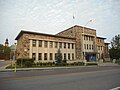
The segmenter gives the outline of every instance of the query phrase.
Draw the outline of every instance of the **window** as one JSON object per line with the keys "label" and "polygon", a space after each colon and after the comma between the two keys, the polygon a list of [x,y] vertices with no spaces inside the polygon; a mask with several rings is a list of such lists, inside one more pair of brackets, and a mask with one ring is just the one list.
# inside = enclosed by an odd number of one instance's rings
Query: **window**
{"label": "window", "polygon": [[39,47],[42,47],[42,42],[43,41],[39,40]]}
{"label": "window", "polygon": [[66,48],[66,43],[64,43],[64,48]]}
{"label": "window", "polygon": [[44,53],[44,60],[47,60],[47,53]]}
{"label": "window", "polygon": [[72,60],[74,60],[74,53],[72,53]]}
{"label": "window", "polygon": [[101,45],[101,49],[102,51],[102,47]]}
{"label": "window", "polygon": [[84,44],[84,49],[86,49],[86,44]]}
{"label": "window", "polygon": [[58,48],[58,44],[59,43],[55,42],[55,48]]}
{"label": "window", "polygon": [[54,54],[50,53],[50,60],[53,60],[53,55]]}
{"label": "window", "polygon": [[34,47],[36,47],[36,40],[33,40],[32,45]]}
{"label": "window", "polygon": [[42,53],[37,54],[39,55],[38,58],[40,60],[42,60]]}
{"label": "window", "polygon": [[91,51],[91,45],[90,43],[89,48]]}
{"label": "window", "polygon": [[49,46],[50,44],[50,48],[53,48],[53,42],[51,40]]}
{"label": "window", "polygon": [[74,44],[72,42],[72,49],[74,49]]}
{"label": "window", "polygon": [[68,43],[68,49],[70,49],[70,43]]}
{"label": "window", "polygon": [[64,53],[64,60],[66,60],[66,53]]}
{"label": "window", "polygon": [[88,48],[88,43],[87,45],[87,50]]}
{"label": "window", "polygon": [[32,53],[32,59],[35,60],[36,60],[36,53]]}
{"label": "window", "polygon": [[55,53],[55,61],[57,58],[57,53]]}
{"label": "window", "polygon": [[93,44],[92,46],[92,51],[93,49]]}
{"label": "window", "polygon": [[86,36],[86,40],[88,40],[88,36]]}
{"label": "window", "polygon": [[68,60],[70,60],[70,53],[68,53]]}
{"label": "window", "polygon": [[48,46],[48,42],[46,40],[44,43],[44,47],[47,48]]}
{"label": "window", "polygon": [[62,48],[62,42],[59,43],[59,48]]}
{"label": "window", "polygon": [[84,41],[86,38],[86,36],[84,36]]}

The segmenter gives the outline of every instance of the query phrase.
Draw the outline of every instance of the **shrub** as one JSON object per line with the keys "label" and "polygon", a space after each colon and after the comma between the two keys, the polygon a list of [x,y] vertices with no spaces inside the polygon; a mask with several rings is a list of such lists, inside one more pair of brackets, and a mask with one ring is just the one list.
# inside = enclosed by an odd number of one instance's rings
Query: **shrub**
{"label": "shrub", "polygon": [[116,63],[120,65],[120,60],[116,60],[115,64]]}
{"label": "shrub", "polygon": [[99,65],[96,63],[86,63],[87,66],[95,65]]}
{"label": "shrub", "polygon": [[17,65],[21,66],[21,63],[23,67],[29,67],[33,65],[34,61],[33,59],[27,58],[25,59],[18,59],[17,61]]}

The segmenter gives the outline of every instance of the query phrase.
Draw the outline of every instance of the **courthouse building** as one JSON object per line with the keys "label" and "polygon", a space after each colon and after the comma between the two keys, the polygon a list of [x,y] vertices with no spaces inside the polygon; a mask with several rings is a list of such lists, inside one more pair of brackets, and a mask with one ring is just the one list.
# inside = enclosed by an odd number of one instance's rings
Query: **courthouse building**
{"label": "courthouse building", "polygon": [[18,35],[15,40],[17,40],[17,59],[20,58],[32,58],[38,62],[54,62],[56,58],[56,54],[59,48],[62,54],[62,60],[67,60],[67,62],[79,62],[85,60],[89,61],[87,62],[102,60],[100,59],[107,60],[108,60],[109,56],[108,49],[108,43],[106,43],[103,41],[107,38],[100,37],[97,37],[96,32],[96,30],[89,28],[84,27],[76,25],[55,35],[40,33],[28,31],[21,31]]}

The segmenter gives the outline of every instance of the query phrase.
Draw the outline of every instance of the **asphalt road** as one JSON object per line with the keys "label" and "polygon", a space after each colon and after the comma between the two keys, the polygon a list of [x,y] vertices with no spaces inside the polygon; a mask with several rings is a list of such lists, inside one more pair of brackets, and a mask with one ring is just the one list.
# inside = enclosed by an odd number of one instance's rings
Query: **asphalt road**
{"label": "asphalt road", "polygon": [[[113,88],[120,87],[120,67],[116,66],[117,67],[82,67],[67,69],[54,69],[30,71],[20,71],[15,73],[13,72],[0,72],[0,90],[109,90]],[[119,88],[118,90],[120,90]]]}

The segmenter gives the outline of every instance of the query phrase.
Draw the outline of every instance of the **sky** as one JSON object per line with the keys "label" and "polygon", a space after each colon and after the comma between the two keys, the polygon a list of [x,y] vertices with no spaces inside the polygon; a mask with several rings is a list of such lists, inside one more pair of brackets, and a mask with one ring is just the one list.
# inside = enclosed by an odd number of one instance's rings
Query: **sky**
{"label": "sky", "polygon": [[[37,32],[51,34],[55,34],[66,29],[75,25],[85,26],[85,25],[90,19],[94,19],[94,21],[89,23],[86,27],[96,29],[97,36],[101,36],[107,38],[106,41],[106,42],[110,42],[113,36],[120,34],[120,0],[0,0],[0,44],[4,44],[4,43],[7,37],[11,46],[12,44],[16,43],[15,38],[19,33],[22,30]],[[75,17],[73,20],[73,16]]]}

